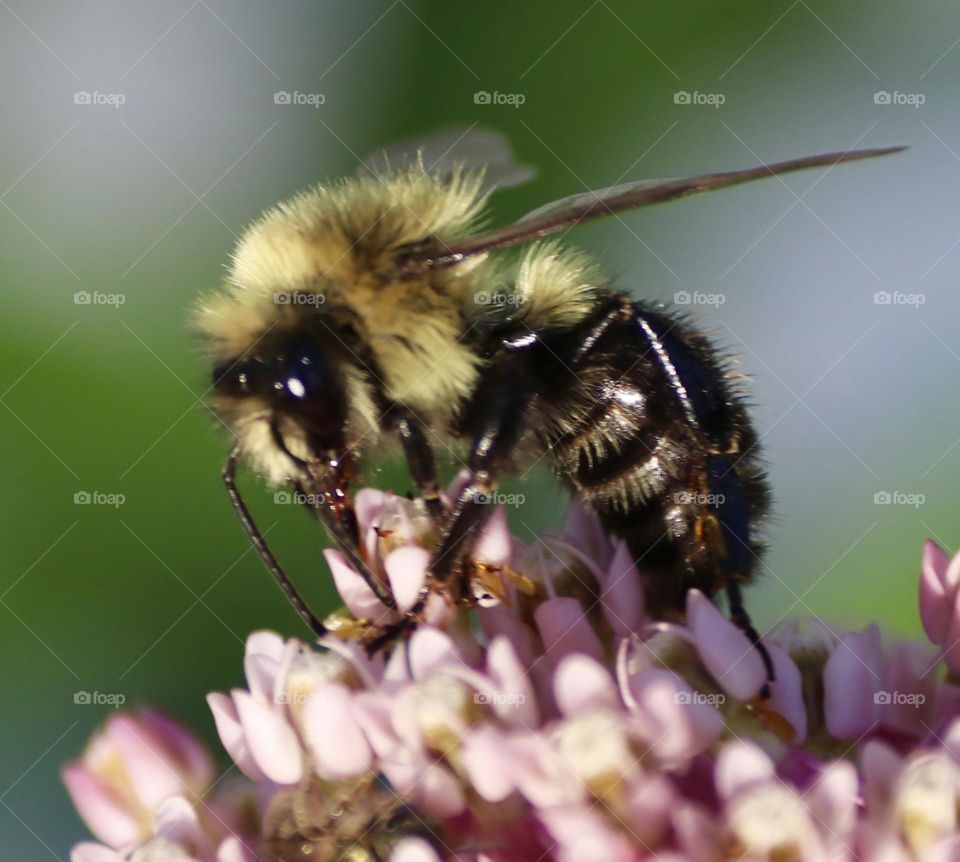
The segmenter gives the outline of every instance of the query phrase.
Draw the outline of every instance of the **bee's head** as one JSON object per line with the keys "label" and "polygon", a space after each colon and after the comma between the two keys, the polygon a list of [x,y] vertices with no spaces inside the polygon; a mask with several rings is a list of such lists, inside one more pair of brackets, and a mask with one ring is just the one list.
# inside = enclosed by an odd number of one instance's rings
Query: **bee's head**
{"label": "bee's head", "polygon": [[244,416],[249,414],[244,405],[254,406],[259,419],[266,420],[273,443],[293,460],[329,459],[343,454],[348,444],[346,433],[350,410],[348,394],[350,373],[342,357],[315,335],[301,330],[291,330],[256,347],[245,354],[216,363],[213,372],[213,384],[216,400],[229,421],[231,416]]}

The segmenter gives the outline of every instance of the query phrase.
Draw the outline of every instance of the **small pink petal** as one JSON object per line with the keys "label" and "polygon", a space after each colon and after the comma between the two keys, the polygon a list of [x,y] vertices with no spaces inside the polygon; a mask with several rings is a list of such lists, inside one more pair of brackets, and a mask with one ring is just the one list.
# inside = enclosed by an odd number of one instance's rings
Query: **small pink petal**
{"label": "small pink petal", "polygon": [[583,504],[575,502],[569,507],[562,534],[571,544],[592,559],[601,571],[609,568],[613,555],[613,544],[603,528],[597,515]]}
{"label": "small pink petal", "polygon": [[578,802],[587,796],[583,782],[578,780],[558,753],[540,733],[532,731],[521,736],[510,738],[508,753],[511,760],[514,780],[517,787],[526,799],[541,810],[548,809],[554,806]]}
{"label": "small pink petal", "polygon": [[379,759],[387,760],[399,744],[393,725],[395,699],[386,695],[382,691],[370,692],[361,691],[354,695],[353,710],[356,720],[373,751]]}
{"label": "small pink petal", "polygon": [[205,843],[206,839],[200,827],[196,812],[191,804],[181,796],[175,796],[167,799],[158,808],[153,819],[153,835],[175,844],[187,846],[195,846]]}
{"label": "small pink petal", "polygon": [[457,652],[453,641],[446,633],[434,628],[421,626],[414,633],[408,643],[409,664],[414,680],[421,680],[437,669],[445,665],[462,666],[463,663]]}
{"label": "small pink petal", "polygon": [[603,649],[598,637],[590,623],[579,600],[569,597],[558,597],[545,600],[534,611],[534,618],[544,644],[544,651],[555,665],[568,655],[581,653],[591,657],[598,661],[603,661]]}
{"label": "small pink petal", "polygon": [[430,559],[430,553],[425,549],[418,546],[405,546],[396,549],[389,553],[384,560],[384,567],[399,611],[404,612],[410,609],[418,600],[421,589],[426,581],[427,569]]}
{"label": "small pink petal", "polygon": [[389,862],[440,862],[440,858],[434,849],[425,839],[417,837],[407,837],[400,840],[393,849],[389,858]]}
{"label": "small pink petal", "polygon": [[251,850],[246,847],[241,839],[235,836],[230,836],[223,841],[218,848],[216,855],[216,862],[259,862]]}
{"label": "small pink petal", "polygon": [[269,630],[258,630],[248,636],[245,646],[245,656],[254,655],[262,655],[279,663],[282,659],[285,651],[285,642],[279,634]]}
{"label": "small pink petal", "polygon": [[844,844],[848,848],[853,842],[853,833],[856,823],[859,798],[859,780],[856,769],[852,763],[842,760],[831,762],[824,770],[816,782],[804,795],[816,820],[824,826],[823,835],[829,843],[834,844],[838,852]]}
{"label": "small pink petal", "polygon": [[509,703],[495,703],[495,709],[499,718],[507,723],[529,726],[535,726],[539,721],[536,697],[528,672],[521,662],[510,640],[504,636],[497,636],[492,641],[487,651],[487,672],[498,691],[512,696]]}
{"label": "small pink petal", "polygon": [[323,553],[330,568],[335,585],[342,600],[349,610],[355,617],[369,620],[378,624],[385,624],[395,617],[379,600],[360,574],[355,571],[347,562],[343,552],[338,549],[325,549]]}
{"label": "small pink petal", "polygon": [[874,623],[862,632],[844,635],[824,666],[823,674],[824,690],[824,714],[828,733],[839,739],[856,740],[879,723],[879,702],[877,694],[883,684],[880,630]]}
{"label": "small pink petal", "polygon": [[304,731],[307,743],[314,756],[317,773],[323,779],[340,780],[362,774],[370,769],[373,759],[369,743],[353,714],[351,692],[344,686],[337,683],[326,683],[318,688],[307,700],[303,711]]}
{"label": "small pink petal", "polygon": [[247,744],[257,765],[266,777],[278,784],[295,784],[301,779],[303,770],[300,746],[296,735],[284,716],[279,710],[254,698],[245,690],[233,690],[232,695]]}
{"label": "small pink petal", "polygon": [[207,695],[207,703],[213,715],[218,734],[223,745],[227,752],[239,768],[247,777],[256,782],[265,781],[265,776],[257,765],[251,753],[241,725],[235,704],[229,696],[221,693],[214,692]]}
{"label": "small pink petal", "polygon": [[130,789],[148,810],[152,810],[168,797],[181,793],[184,788],[184,782],[177,764],[169,756],[162,739],[156,737],[130,713],[117,713],[107,721],[105,735],[118,755],[130,782]]}
{"label": "small pink petal", "polygon": [[162,739],[166,748],[174,757],[178,765],[183,771],[191,787],[205,789],[214,779],[214,761],[206,747],[196,736],[173,719],[157,710],[144,708],[138,711],[137,715],[141,723],[150,729],[155,738]]}
{"label": "small pink petal", "polygon": [[868,810],[872,810],[881,815],[892,803],[905,762],[903,758],[892,748],[886,744],[875,740],[869,740],[863,746],[860,756],[860,765],[862,774],[865,799]]}
{"label": "small pink petal", "polygon": [[620,706],[616,685],[610,674],[604,666],[588,656],[579,653],[568,655],[558,664],[554,676],[554,699],[562,714],[568,718],[582,712],[600,709],[612,709],[617,710]]}
{"label": "small pink petal", "polygon": [[504,506],[498,504],[484,526],[475,544],[471,553],[472,558],[492,566],[501,566],[510,564],[513,556],[513,543]]}
{"label": "small pink petal", "polygon": [[391,495],[386,492],[372,488],[362,488],[354,496],[354,509],[358,525],[359,535],[364,536],[374,527],[379,526],[384,510]]}
{"label": "small pink petal", "polygon": [[719,712],[708,703],[697,699],[683,680],[671,671],[652,669],[639,672],[629,680],[629,690],[636,707],[631,710],[634,731],[645,743],[656,758],[668,766],[683,764],[710,746],[723,732],[723,719]]}
{"label": "small pink petal", "polygon": [[619,542],[612,559],[603,576],[600,594],[604,616],[617,637],[622,638],[641,630],[647,621],[645,611],[645,600],[642,578],[633,561],[633,556],[625,542]]}
{"label": "small pink petal", "polygon": [[482,798],[493,803],[501,802],[513,792],[515,785],[513,778],[513,765],[501,734],[490,724],[481,724],[470,730],[460,740],[460,756],[462,765],[473,787]]}
{"label": "small pink petal", "polygon": [[928,539],[924,545],[919,588],[920,614],[925,632],[932,643],[942,645],[946,642],[948,628],[953,611],[954,598],[950,593],[946,581],[946,575],[950,562],[946,553],[932,540]]}
{"label": "small pink petal", "polygon": [[756,785],[775,779],[775,772],[773,764],[768,757],[759,747],[752,743],[737,741],[725,743],[717,757],[715,769],[715,782],[718,794],[724,799],[729,800],[739,793]]}
{"label": "small pink petal", "polygon": [[119,853],[101,844],[97,844],[90,842],[84,842],[74,846],[71,850],[70,857],[70,862],[123,862],[123,856]]}
{"label": "small pink petal", "polygon": [[718,608],[698,590],[690,590],[687,594],[687,623],[695,638],[698,652],[702,663],[729,695],[741,700],[748,700],[757,694],[766,680],[766,673],[760,654],[743,632],[720,612]]}
{"label": "small pink petal", "polygon": [[788,742],[796,746],[804,742],[807,732],[807,711],[803,696],[801,675],[797,666],[789,655],[779,647],[772,643],[766,645],[774,667],[775,679],[770,685],[770,708],[788,721],[796,735]]}
{"label": "small pink petal", "polygon": [[139,841],[146,837],[143,828],[135,816],[140,812],[131,812],[104,787],[102,783],[77,761],[64,767],[61,772],[61,778],[80,816],[95,837],[112,847],[119,848]]}

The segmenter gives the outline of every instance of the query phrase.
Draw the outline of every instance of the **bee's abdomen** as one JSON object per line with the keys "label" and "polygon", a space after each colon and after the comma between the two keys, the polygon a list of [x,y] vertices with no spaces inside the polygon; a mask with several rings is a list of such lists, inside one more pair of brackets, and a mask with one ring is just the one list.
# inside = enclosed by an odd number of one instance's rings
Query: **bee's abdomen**
{"label": "bee's abdomen", "polygon": [[686,591],[695,586],[711,595],[731,579],[746,580],[752,575],[761,547],[756,534],[768,507],[768,491],[758,457],[757,440],[738,392],[730,381],[724,363],[706,339],[684,322],[620,297],[621,310],[565,373],[565,384],[546,400],[549,412],[566,417],[564,429],[548,440],[557,467],[583,501],[596,511],[607,529],[626,540],[640,569],[648,575],[648,602],[652,613],[659,615],[682,606]]}

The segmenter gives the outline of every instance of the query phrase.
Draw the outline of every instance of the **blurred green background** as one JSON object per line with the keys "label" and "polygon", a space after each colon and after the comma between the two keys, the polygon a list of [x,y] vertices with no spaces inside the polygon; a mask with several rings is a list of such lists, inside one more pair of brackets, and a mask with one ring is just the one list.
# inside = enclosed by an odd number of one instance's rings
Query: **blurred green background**
{"label": "blurred green background", "polygon": [[[911,144],[909,152],[882,161],[774,180],[589,226],[576,234],[626,289],[668,303],[684,292],[712,302],[692,309],[749,373],[777,500],[766,573],[748,600],[761,625],[808,612],[857,626],[878,618],[898,633],[918,633],[915,594],[921,540],[930,534],[952,551],[960,544],[958,274],[960,270],[960,116],[954,87],[960,66],[960,9],[948,2],[634,2],[555,0],[551,4],[398,2],[123,2],[8,1],[0,4],[1,134],[0,235],[3,472],[0,606],[3,670],[0,838],[4,859],[61,859],[84,832],[59,785],[57,766],[77,753],[109,707],[74,703],[77,691],[111,693],[164,706],[213,737],[203,694],[239,683],[244,635],[258,626],[305,634],[247,546],[218,482],[226,441],[202,402],[209,376],[186,326],[191,302],[220,280],[236,234],[266,206],[315,181],[353,171],[359,157],[393,140],[454,123],[504,129],[540,178],[497,199],[497,220],[511,219],[550,199],[621,180],[726,169],[852,146]],[[319,608],[331,607],[318,530],[246,476],[252,505],[282,559]],[[529,503],[510,514],[519,536],[560,521],[564,505],[546,475],[520,486]],[[323,106],[275,104],[277,91],[325,94]],[[523,95],[521,107],[474,103],[479,91]],[[723,95],[723,105],[677,103],[678,92]],[[125,496],[122,505],[74,503],[80,492]],[[403,474],[389,466],[369,480],[406,491]],[[876,504],[874,494],[887,492],[901,503]],[[100,295],[78,305],[77,292]]]}

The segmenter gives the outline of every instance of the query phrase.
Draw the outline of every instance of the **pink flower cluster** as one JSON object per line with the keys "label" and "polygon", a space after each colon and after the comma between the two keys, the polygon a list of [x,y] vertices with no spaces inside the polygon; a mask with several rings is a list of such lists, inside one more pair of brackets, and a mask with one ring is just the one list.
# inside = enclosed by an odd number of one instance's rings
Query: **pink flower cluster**
{"label": "pink flower cluster", "polygon": [[[247,688],[208,697],[222,744],[248,781],[239,787],[215,781],[211,761],[188,733],[152,712],[116,716],[63,776],[80,812],[101,843],[77,845],[72,862],[192,862],[305,859],[410,862],[603,862],[747,860],[960,860],[960,622],[960,554],[952,561],[932,542],[924,550],[920,591],[921,619],[933,645],[904,641],[885,642],[876,625],[859,632],[838,631],[813,618],[778,624],[764,639],[777,671],[767,699],[760,695],[766,676],[757,650],[705,595],[689,593],[684,623],[650,621],[644,614],[641,576],[622,545],[608,540],[593,517],[574,508],[561,534],[527,545],[511,537],[499,510],[476,547],[478,605],[470,612],[434,594],[417,630],[388,653],[371,657],[358,641],[326,637],[319,648],[263,631],[249,636],[245,659]],[[413,603],[426,575],[431,528],[421,504],[366,489],[356,498],[366,556],[406,609]],[[395,620],[337,550],[326,554],[343,602],[354,618],[385,624]]]}

